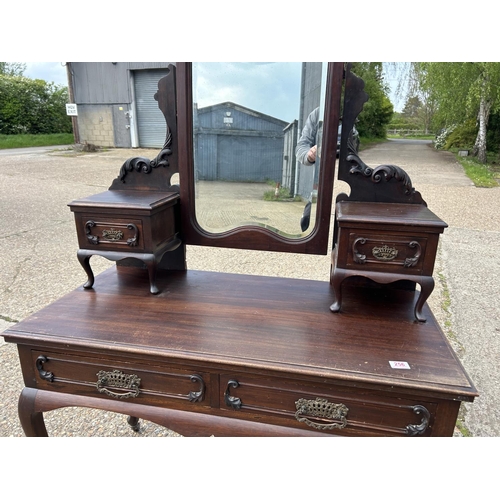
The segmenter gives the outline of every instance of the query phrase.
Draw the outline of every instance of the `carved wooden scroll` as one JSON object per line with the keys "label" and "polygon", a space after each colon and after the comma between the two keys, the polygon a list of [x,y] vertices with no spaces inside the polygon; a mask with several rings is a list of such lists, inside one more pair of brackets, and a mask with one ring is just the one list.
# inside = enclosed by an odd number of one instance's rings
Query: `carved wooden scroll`
{"label": "carved wooden scroll", "polygon": [[178,186],[171,186],[171,177],[178,172],[177,127],[176,92],[176,67],[169,64],[167,75],[158,81],[158,92],[153,96],[166,119],[166,136],[164,144],[161,150],[153,160],[143,157],[134,157],[125,161],[121,168],[118,176],[109,188],[111,190],[122,190],[127,189],[157,191],[178,191]]}

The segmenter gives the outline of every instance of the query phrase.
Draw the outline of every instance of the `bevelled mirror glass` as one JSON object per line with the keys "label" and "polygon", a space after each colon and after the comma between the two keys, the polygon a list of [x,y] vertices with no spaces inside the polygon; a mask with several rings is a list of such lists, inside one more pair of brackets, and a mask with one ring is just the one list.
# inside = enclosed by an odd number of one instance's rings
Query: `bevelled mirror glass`
{"label": "bevelled mirror glass", "polygon": [[[179,124],[190,135],[185,145],[189,153],[184,166],[189,171],[188,186],[183,185],[181,164],[181,190],[189,201],[190,224],[195,230],[187,232],[188,243],[220,246],[319,253],[311,242],[331,208],[321,206],[329,196],[324,189],[331,192],[337,141],[337,131],[341,86],[340,68],[333,74],[334,63],[308,62],[280,62],[204,63],[178,63],[179,96],[178,101]],[[325,123],[330,123],[324,144]],[[324,159],[325,145],[329,158]],[[328,226],[320,230],[328,232]]]}
{"label": "bevelled mirror glass", "polygon": [[[320,165],[320,147],[314,163],[304,158],[310,148],[317,145],[321,138],[324,109],[324,89],[326,85],[326,65],[319,63],[281,62],[269,63],[205,63],[193,63],[193,136],[196,208],[196,218],[201,228],[212,233],[221,233],[242,226],[260,226],[290,238],[300,238],[310,233],[315,222],[317,189]],[[300,136],[309,115],[315,111],[301,143]],[[301,159],[296,157],[297,144],[304,144]]]}

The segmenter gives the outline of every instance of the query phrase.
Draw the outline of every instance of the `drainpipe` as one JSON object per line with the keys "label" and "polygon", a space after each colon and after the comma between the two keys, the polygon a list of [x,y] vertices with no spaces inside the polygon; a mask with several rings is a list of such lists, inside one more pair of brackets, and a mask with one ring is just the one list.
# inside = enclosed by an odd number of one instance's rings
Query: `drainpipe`
{"label": "drainpipe", "polygon": [[[75,104],[74,95],[73,73],[70,62],[66,62],[66,66],[67,72],[68,83],[69,103]],[[80,139],[78,125],[78,116],[71,116],[72,122],[73,132],[75,144],[80,144]]]}

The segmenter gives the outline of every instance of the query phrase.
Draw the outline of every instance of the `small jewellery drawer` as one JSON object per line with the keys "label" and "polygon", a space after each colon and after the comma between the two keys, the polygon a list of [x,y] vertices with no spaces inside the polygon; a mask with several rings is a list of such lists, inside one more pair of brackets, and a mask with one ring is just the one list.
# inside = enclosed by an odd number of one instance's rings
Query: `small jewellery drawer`
{"label": "small jewellery drawer", "polygon": [[239,412],[243,418],[266,419],[274,418],[276,422],[287,426],[340,435],[407,436],[427,436],[431,434],[433,421],[438,402],[420,401],[387,396],[380,392],[336,386],[329,384],[311,384],[279,379],[274,380],[261,377],[239,376],[235,374],[221,375],[221,397],[220,406],[228,411]]}
{"label": "small jewellery drawer", "polygon": [[372,233],[368,231],[362,232],[350,231],[349,236],[349,253],[346,267],[362,269],[372,271],[412,274],[422,274],[427,244],[427,238],[420,236],[415,236],[408,233],[400,232],[396,234],[380,231]]}
{"label": "small jewellery drawer", "polygon": [[61,353],[32,350],[32,357],[35,368],[36,387],[40,389],[97,397],[125,400],[139,404],[162,405],[168,399],[170,407],[179,408],[194,405],[209,406],[206,383],[209,379],[209,375],[196,371],[191,372],[164,365],[158,366],[107,360],[69,355]]}
{"label": "small jewellery drawer", "polygon": [[102,217],[94,214],[90,217],[84,217],[80,216],[77,225],[77,231],[81,248],[106,250],[125,251],[135,252],[144,250],[144,242],[142,222],[140,219],[118,218],[112,218]]}

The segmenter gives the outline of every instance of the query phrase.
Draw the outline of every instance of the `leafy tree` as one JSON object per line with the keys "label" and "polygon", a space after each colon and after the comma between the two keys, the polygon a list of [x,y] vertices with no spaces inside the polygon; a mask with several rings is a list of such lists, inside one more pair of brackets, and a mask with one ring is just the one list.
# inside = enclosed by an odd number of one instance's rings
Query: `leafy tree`
{"label": "leafy tree", "polygon": [[364,91],[368,94],[369,99],[365,104],[362,111],[359,116],[356,126],[361,136],[368,137],[386,137],[386,127],[393,115],[393,106],[388,96],[389,89],[384,80],[382,63],[378,62],[357,62],[353,63],[352,70],[355,74],[363,79],[365,83]]}
{"label": "leafy tree", "polygon": [[473,152],[482,163],[486,163],[487,135],[490,113],[500,111],[500,62],[465,62],[451,63],[430,62],[426,63],[414,63],[423,76],[420,82],[421,88],[430,94],[438,104],[437,117],[443,125],[462,123],[471,118],[477,119],[478,129]]}
{"label": "leafy tree", "polygon": [[0,62],[0,75],[13,76],[22,76],[26,68],[26,63],[12,62],[13,63],[5,62]]}

